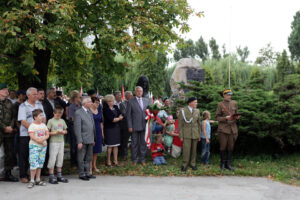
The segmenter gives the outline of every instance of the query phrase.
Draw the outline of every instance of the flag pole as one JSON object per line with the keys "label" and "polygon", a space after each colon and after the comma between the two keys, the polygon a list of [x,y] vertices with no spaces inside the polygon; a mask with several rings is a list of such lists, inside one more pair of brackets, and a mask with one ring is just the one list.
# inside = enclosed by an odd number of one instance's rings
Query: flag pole
{"label": "flag pole", "polygon": [[232,19],[232,6],[230,6],[230,10],[229,25],[229,64],[228,69],[229,67],[228,72],[228,86],[230,90],[231,82],[231,72],[230,74],[231,70],[231,35]]}

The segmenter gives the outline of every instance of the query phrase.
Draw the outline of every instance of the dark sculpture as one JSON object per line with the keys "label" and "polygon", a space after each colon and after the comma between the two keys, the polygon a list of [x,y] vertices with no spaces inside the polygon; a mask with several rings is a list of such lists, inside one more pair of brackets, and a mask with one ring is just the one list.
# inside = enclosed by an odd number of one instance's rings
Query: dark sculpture
{"label": "dark sculpture", "polygon": [[136,86],[139,86],[143,88],[143,97],[148,98],[149,98],[149,87],[150,85],[148,77],[144,75],[143,75],[139,77],[137,82]]}

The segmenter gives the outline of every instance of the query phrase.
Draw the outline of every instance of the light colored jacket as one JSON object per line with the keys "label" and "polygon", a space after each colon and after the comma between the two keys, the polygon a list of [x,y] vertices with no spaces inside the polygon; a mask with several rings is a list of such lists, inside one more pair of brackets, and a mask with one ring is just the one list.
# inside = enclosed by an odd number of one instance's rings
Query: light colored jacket
{"label": "light colored jacket", "polygon": [[96,133],[94,121],[92,113],[90,111],[86,112],[82,107],[75,112],[74,123],[74,130],[77,142],[77,144],[81,143],[86,144],[93,144],[96,140]]}
{"label": "light colored jacket", "polygon": [[127,120],[128,128],[133,128],[133,131],[141,131],[145,130],[146,124],[146,115],[145,111],[149,105],[150,104],[150,100],[147,98],[142,98],[143,104],[143,109],[141,109],[141,108],[136,97],[135,97],[131,99],[130,99],[127,106],[128,106],[127,111]]}

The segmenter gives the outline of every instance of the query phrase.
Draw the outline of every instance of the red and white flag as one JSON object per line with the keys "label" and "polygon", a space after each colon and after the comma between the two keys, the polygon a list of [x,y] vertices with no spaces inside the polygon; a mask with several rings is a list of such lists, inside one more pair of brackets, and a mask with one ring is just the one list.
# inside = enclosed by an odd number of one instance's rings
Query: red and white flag
{"label": "red and white flag", "polygon": [[122,100],[125,100],[125,90],[123,85],[122,88]]}

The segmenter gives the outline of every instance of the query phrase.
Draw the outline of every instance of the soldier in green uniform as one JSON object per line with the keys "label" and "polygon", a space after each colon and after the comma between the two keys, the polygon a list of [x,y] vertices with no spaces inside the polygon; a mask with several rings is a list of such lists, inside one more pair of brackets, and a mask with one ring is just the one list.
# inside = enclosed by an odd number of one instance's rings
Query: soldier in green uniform
{"label": "soldier in green uniform", "polygon": [[186,172],[187,167],[190,165],[193,170],[197,170],[196,164],[197,146],[199,140],[200,142],[201,134],[201,123],[200,112],[198,108],[197,110],[197,99],[194,97],[192,97],[188,99],[188,106],[187,106],[180,110],[178,118],[178,122],[179,136],[182,141],[183,141],[183,161],[181,170]]}
{"label": "soldier in green uniform", "polygon": [[236,102],[232,100],[231,101],[232,91],[229,89],[227,89],[223,91],[223,95],[224,99],[222,102],[219,102],[216,113],[216,120],[219,122],[218,127],[218,138],[220,145],[220,151],[221,163],[220,167],[222,171],[226,168],[232,171],[234,171],[234,170],[231,165],[232,155],[232,153],[234,149],[234,145],[236,140],[238,136],[238,130],[237,125],[236,123],[240,116],[239,117],[238,110],[238,106]]}
{"label": "soldier in green uniform", "polygon": [[7,181],[11,181],[16,182],[19,180],[11,174],[11,171],[13,167],[14,163],[13,155],[14,151],[14,138],[16,130],[14,129],[15,127],[15,117],[14,110],[12,102],[8,99],[7,98],[9,94],[8,89],[6,84],[0,83],[0,144],[4,143],[3,144],[4,148],[4,155],[5,153],[4,162],[5,176],[4,180]]}

